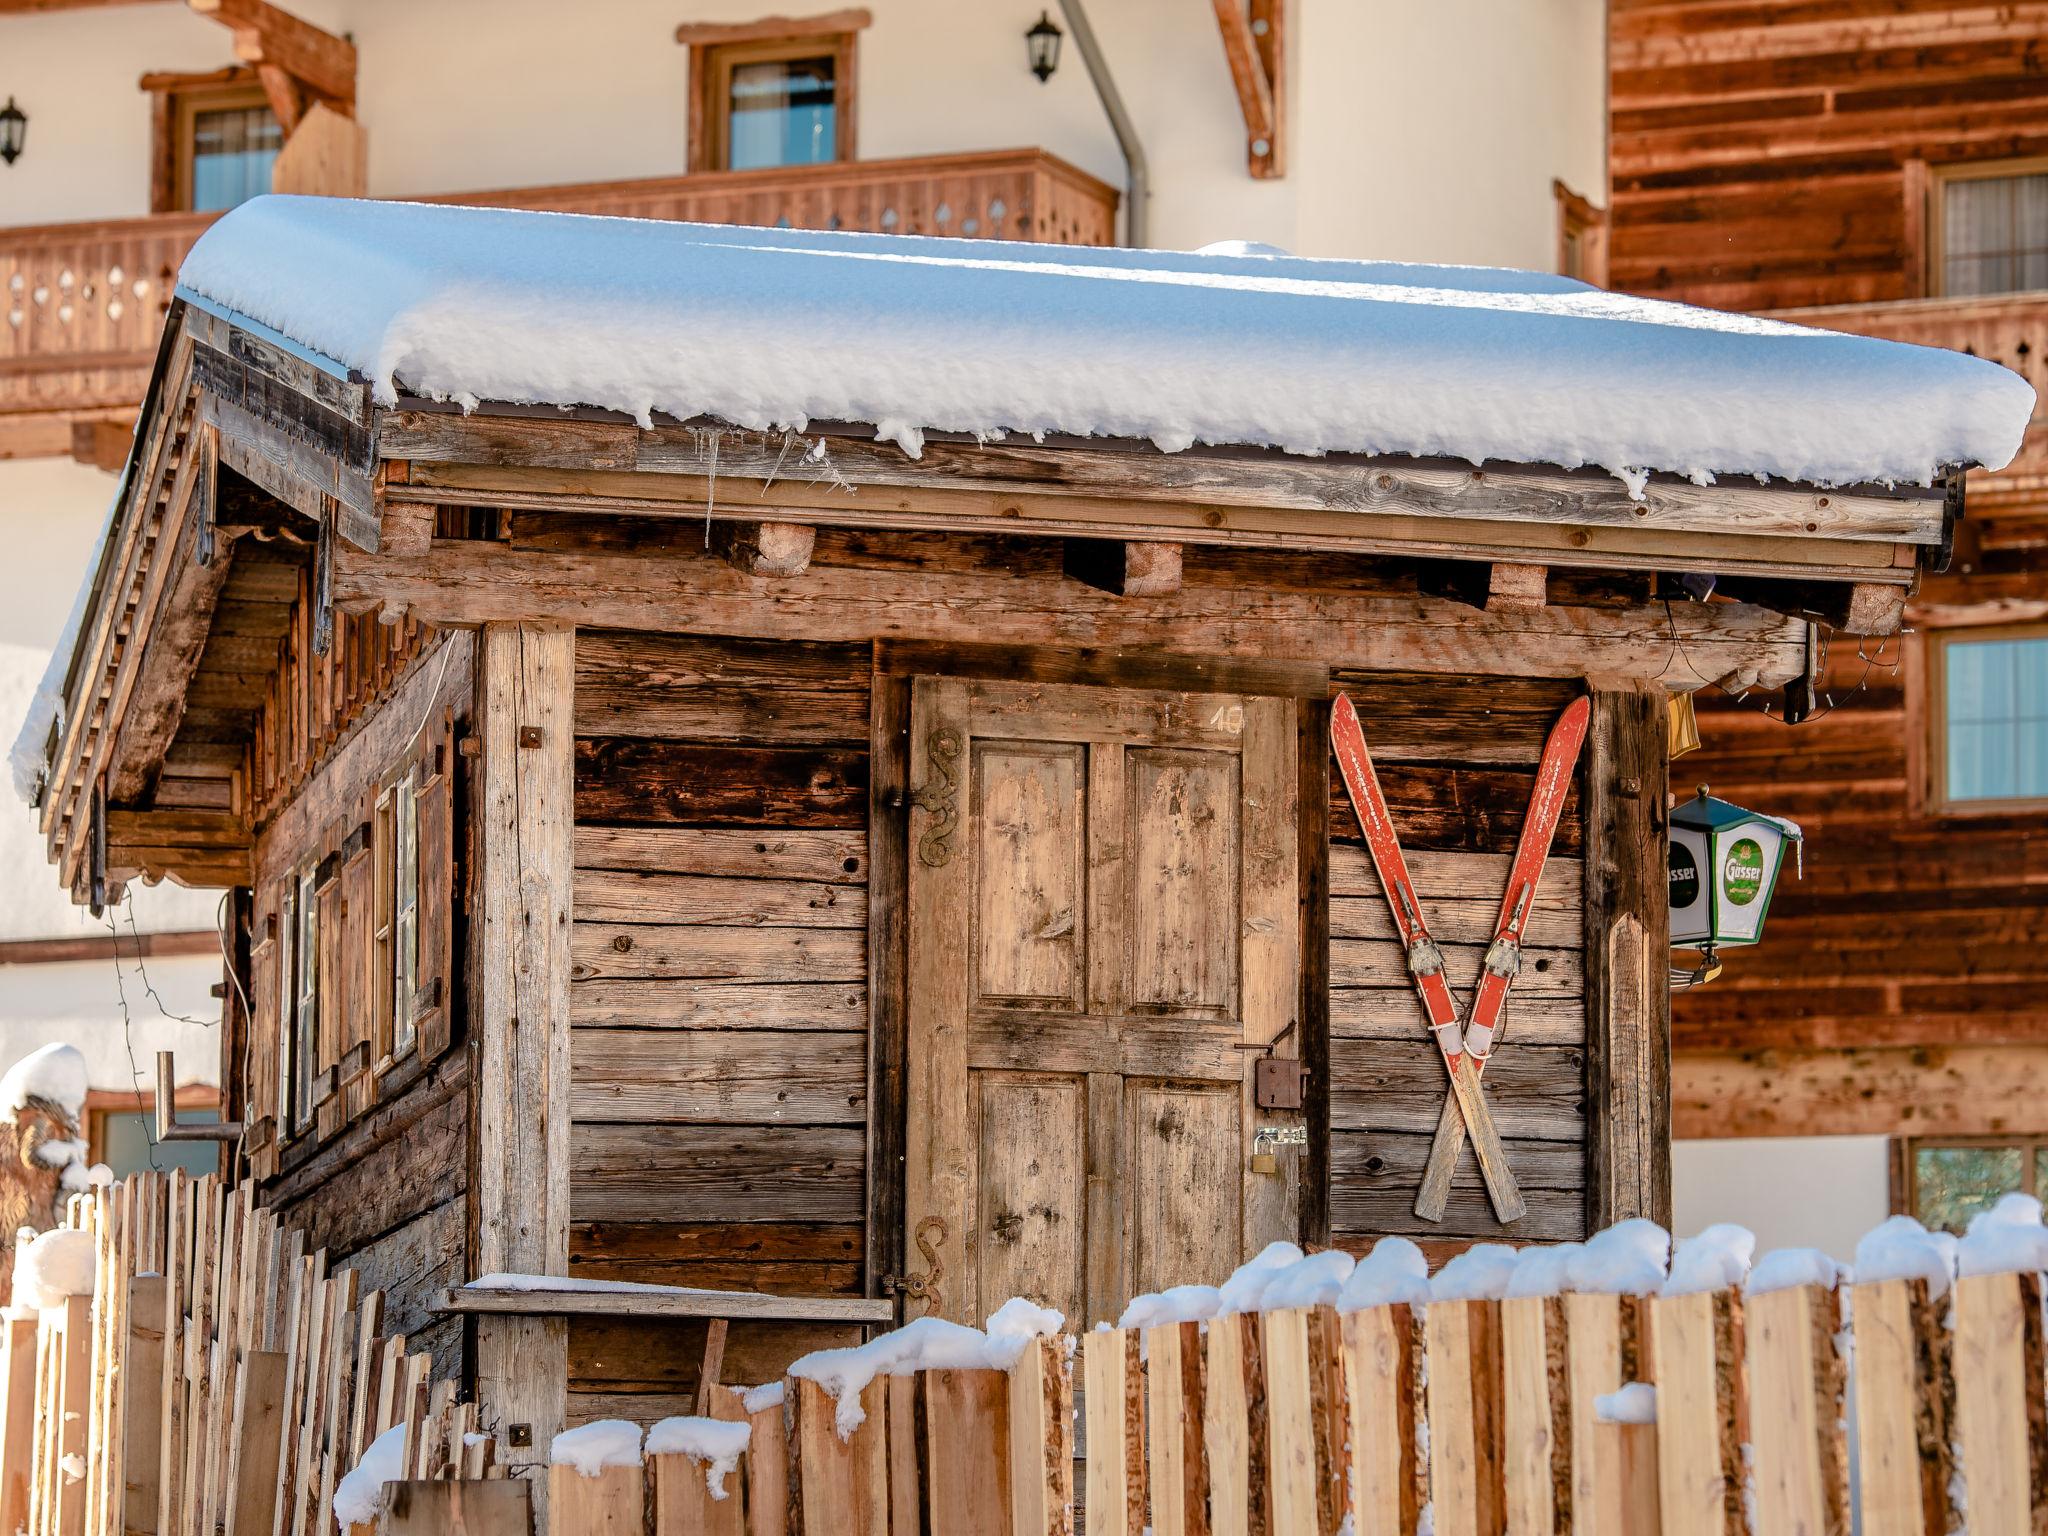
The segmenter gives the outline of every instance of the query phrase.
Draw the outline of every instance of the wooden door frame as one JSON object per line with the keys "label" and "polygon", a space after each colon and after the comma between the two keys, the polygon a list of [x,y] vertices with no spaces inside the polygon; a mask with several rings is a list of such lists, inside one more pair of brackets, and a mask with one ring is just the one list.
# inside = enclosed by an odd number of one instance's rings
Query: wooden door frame
{"label": "wooden door frame", "polygon": [[1311,1067],[1304,1100],[1309,1142],[1299,1184],[1300,1241],[1306,1244],[1329,1240],[1328,787],[1329,671],[1315,664],[1144,651],[1074,651],[1051,648],[880,641],[874,645],[871,677],[868,913],[869,1071],[864,1288],[868,1296],[886,1295],[885,1280],[905,1274],[908,989],[908,817],[911,681],[916,674],[1056,683],[1112,688],[1235,693],[1296,699],[1300,760],[1298,881],[1301,918],[1299,1025],[1301,1059]]}

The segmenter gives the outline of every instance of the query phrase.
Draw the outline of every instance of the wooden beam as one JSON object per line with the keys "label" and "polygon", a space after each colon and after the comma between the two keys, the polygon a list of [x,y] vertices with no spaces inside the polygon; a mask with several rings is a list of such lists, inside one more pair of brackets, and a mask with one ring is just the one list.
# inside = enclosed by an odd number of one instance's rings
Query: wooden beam
{"label": "wooden beam", "polygon": [[[569,1216],[569,1038],[570,910],[573,873],[574,630],[510,622],[485,626],[478,652],[476,715],[482,746],[475,806],[479,826],[472,1026],[477,1032],[476,1161],[472,1185],[477,1270],[567,1275]],[[542,1466],[566,1414],[567,1332],[563,1318],[505,1316],[480,1319],[476,1327],[478,1396],[498,1410],[504,1459],[510,1467]]]}
{"label": "wooden beam", "polygon": [[813,525],[778,522],[741,523],[723,521],[714,525],[713,548],[735,568],[752,575],[793,576],[802,574],[810,564],[816,533]]}
{"label": "wooden beam", "polygon": [[1065,542],[1063,558],[1065,574],[1094,588],[1123,597],[1147,597],[1168,595],[1180,591],[1184,556],[1180,543],[1070,539]]}
{"label": "wooden beam", "polygon": [[1548,571],[1546,566],[1496,562],[1490,566],[1487,595],[1484,606],[1493,611],[1511,611],[1541,609],[1547,602]]}
{"label": "wooden beam", "polygon": [[1678,1055],[1673,1068],[1673,1135],[1682,1138],[1759,1137],[1805,1135],[2035,1135],[2048,1133],[2048,1044],[2000,1045]]}
{"label": "wooden beam", "polygon": [[732,23],[718,22],[684,23],[676,27],[676,42],[691,46],[700,46],[846,33],[866,29],[872,22],[871,11],[862,7],[844,9],[803,17],[770,16],[753,21]]}
{"label": "wooden beam", "polygon": [[71,456],[75,462],[117,474],[125,463],[133,438],[133,424],[107,418],[88,418],[71,422]]}
{"label": "wooden beam", "polygon": [[221,954],[221,942],[219,934],[209,930],[128,935],[90,934],[67,938],[0,941],[0,966],[20,964],[50,964],[105,960],[121,956],[139,955],[144,958]]}
{"label": "wooden beam", "polygon": [[1670,1223],[1670,996],[1667,978],[1669,928],[1666,807],[1668,726],[1662,689],[1642,685],[1621,689],[1598,687],[1594,693],[1584,763],[1585,848],[1584,871],[1585,994],[1590,1154],[1587,1221],[1589,1231],[1635,1215]]}
{"label": "wooden beam", "polygon": [[[1077,584],[1037,589],[988,575],[817,567],[798,586],[765,593],[723,561],[681,541],[665,550],[559,552],[508,547],[493,541],[436,541],[423,559],[399,559],[336,546],[332,589],[338,606],[410,608],[427,623],[461,625],[532,620],[623,628],[662,628],[683,611],[696,632],[788,640],[950,640],[984,644],[1077,647],[1148,647],[1184,653],[1253,654],[1361,669],[1561,677],[1607,674],[1654,679],[1674,691],[1753,672],[1760,686],[1778,686],[1804,666],[1804,629],[1798,622],[1735,604],[1654,604],[1612,609],[1549,607],[1535,612],[1495,614],[1421,596],[1329,595],[1309,605],[1291,594],[1257,589],[1193,587],[1139,606]],[[1673,642],[1683,649],[1684,663],[1672,661]]]}
{"label": "wooden beam", "polygon": [[714,1290],[619,1292],[562,1290],[557,1291],[469,1286],[444,1290],[432,1309],[443,1314],[607,1317],[649,1319],[757,1319],[784,1322],[838,1322],[885,1325],[893,1322],[897,1303],[887,1298],[779,1296]]}
{"label": "wooden beam", "polygon": [[1850,635],[1882,637],[1899,633],[1903,625],[1909,589],[1888,583],[1803,582],[1752,576],[1723,576],[1716,584],[1716,590],[1727,597],[1791,616],[1816,622]]}
{"label": "wooden beam", "polygon": [[[353,44],[262,0],[186,0],[192,11],[233,29],[235,56],[256,68],[276,106],[278,88],[273,87],[272,74],[292,82],[294,100],[299,89],[325,101],[346,116],[354,115],[358,58]],[[296,126],[298,111],[279,111],[280,122]]]}
{"label": "wooden beam", "polygon": [[[1270,0],[1247,11],[1244,0],[1213,0],[1226,60],[1246,128],[1249,173],[1257,179],[1272,179],[1284,174],[1281,141],[1284,131],[1283,104],[1279,88],[1284,78],[1284,59],[1276,30],[1286,0]],[[1265,12],[1256,17],[1264,26],[1255,31],[1255,14]]]}

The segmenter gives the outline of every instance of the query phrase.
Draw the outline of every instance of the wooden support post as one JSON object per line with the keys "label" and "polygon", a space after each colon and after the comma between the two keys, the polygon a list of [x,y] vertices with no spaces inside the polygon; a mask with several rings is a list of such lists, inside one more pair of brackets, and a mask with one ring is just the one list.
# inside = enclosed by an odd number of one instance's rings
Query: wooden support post
{"label": "wooden support post", "polygon": [[1588,1230],[1636,1215],[1670,1225],[1670,996],[1667,981],[1669,920],[1667,853],[1668,722],[1661,687],[1646,684],[1594,692],[1584,768],[1584,926],[1590,1158]]}
{"label": "wooden support post", "polygon": [[1137,1331],[1090,1332],[1082,1337],[1087,1454],[1086,1475],[1090,1530],[1110,1536],[1140,1536],[1147,1523],[1146,1473],[1144,1435],[1144,1373]]}
{"label": "wooden support post", "polygon": [[1147,1433],[1151,1498],[1150,1524],[1155,1536],[1206,1536],[1208,1495],[1202,1431],[1202,1349],[1199,1323],[1169,1323],[1145,1330]]}
{"label": "wooden support post", "polygon": [[[1844,1431],[1846,1368],[1836,1341],[1842,1324],[1839,1293],[1814,1286],[1801,1286],[1745,1298],[1745,1311],[1751,1442],[1755,1449],[1752,1477],[1756,1531],[1804,1530],[1834,1536],[1850,1529],[1846,1443]],[[1970,1523],[1973,1532],[1993,1532],[2006,1528],[1981,1522],[1973,1506]],[[1959,1340],[1958,1373],[1964,1370]]]}
{"label": "wooden support post", "polygon": [[1648,1304],[1656,1380],[1658,1483],[1661,1536],[1746,1536],[1743,1496],[1745,1477],[1742,1446],[1746,1436],[1747,1402],[1737,1364],[1743,1356],[1743,1314],[1739,1296],[1730,1290],[1652,1299]]}
{"label": "wooden support post", "polygon": [[1072,1393],[1071,1370],[1061,1338],[1039,1337],[1027,1345],[1008,1376],[1008,1475],[1010,1494],[1010,1529],[1014,1536],[1072,1536]]}
{"label": "wooden support post", "polygon": [[1950,1511],[1954,1456],[1951,1334],[1946,1322],[1948,1299],[1931,1300],[1925,1280],[1891,1280],[1858,1285],[1851,1290],[1856,1374],[1859,1515],[1862,1536],[1941,1536],[1962,1525],[1962,1511]]}
{"label": "wooden support post", "polygon": [[1427,1454],[1419,1442],[1418,1425],[1425,1420],[1425,1353],[1421,1311],[1401,1303],[1359,1310],[1342,1316],[1341,1329],[1349,1415],[1352,1501],[1355,1527],[1360,1531],[1413,1531],[1428,1497]]}
{"label": "wooden support post", "polygon": [[1955,1282],[1953,1360],[1955,1391],[1954,1431],[1963,1485],[1962,1503],[1971,1536],[2029,1536],[2048,1527],[2048,1393],[2044,1393],[2042,1282],[2039,1274],[1998,1274],[1964,1277]]}
{"label": "wooden support post", "polygon": [[1070,539],[1065,542],[1063,559],[1065,574],[1092,587],[1123,597],[1165,596],[1178,592],[1182,585],[1183,545],[1171,542]]}
{"label": "wooden support post", "polygon": [[[476,804],[480,835],[472,1024],[479,1037],[475,1177],[472,1184],[478,1270],[566,1275],[568,1242],[570,904],[573,869],[574,631],[564,627],[490,623],[482,628],[475,709],[482,743]],[[566,1416],[567,1329],[560,1318],[486,1316],[477,1322],[477,1394],[510,1468],[540,1465]]]}
{"label": "wooden support post", "polygon": [[782,522],[737,523],[722,522],[714,524],[713,546],[729,563],[747,574],[770,576],[797,576],[809,568],[817,532],[813,525]]}

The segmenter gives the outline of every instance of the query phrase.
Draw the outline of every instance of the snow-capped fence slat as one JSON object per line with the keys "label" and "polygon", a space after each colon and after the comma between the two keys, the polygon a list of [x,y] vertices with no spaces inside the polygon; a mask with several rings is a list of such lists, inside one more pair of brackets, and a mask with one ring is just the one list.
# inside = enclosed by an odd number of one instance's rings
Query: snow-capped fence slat
{"label": "snow-capped fence slat", "polygon": [[2048,1395],[2044,1395],[2041,1276],[2034,1274],[1965,1275],[1954,1284],[1955,1429],[1957,1452],[1967,1489],[1964,1510],[1972,1536],[2030,1536],[2048,1521]]}
{"label": "snow-capped fence slat", "polygon": [[1845,1366],[1838,1341],[1842,1325],[1840,1293],[1807,1283],[1748,1297],[1745,1304],[1746,1366],[1754,1460],[1752,1475],[1758,1531],[1803,1531],[1832,1536],[1849,1531],[1845,1412]]}
{"label": "snow-capped fence slat", "polygon": [[1852,1288],[1852,1323],[1856,1372],[1858,1499],[1863,1536],[1947,1536],[1953,1460],[1950,1334],[1943,1317],[1949,1301],[1932,1298],[1924,1278],[1863,1283]]}

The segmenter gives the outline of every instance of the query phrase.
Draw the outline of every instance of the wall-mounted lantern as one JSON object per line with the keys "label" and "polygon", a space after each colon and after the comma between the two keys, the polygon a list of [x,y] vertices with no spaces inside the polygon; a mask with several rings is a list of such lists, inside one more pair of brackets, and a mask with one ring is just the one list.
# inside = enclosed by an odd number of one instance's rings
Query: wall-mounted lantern
{"label": "wall-mounted lantern", "polygon": [[1670,941],[1675,946],[1700,948],[1710,957],[1719,947],[1751,945],[1759,941],[1788,843],[1803,846],[1803,835],[1796,823],[1712,798],[1701,785],[1696,796],[1672,810],[1669,849]]}
{"label": "wall-mounted lantern", "polygon": [[1041,17],[1025,34],[1028,49],[1029,67],[1041,83],[1047,81],[1057,70],[1063,34],[1061,28],[1050,20],[1049,13],[1042,11]]}
{"label": "wall-mounted lantern", "polygon": [[21,155],[24,146],[27,117],[10,95],[4,108],[0,108],[0,160],[10,165]]}

